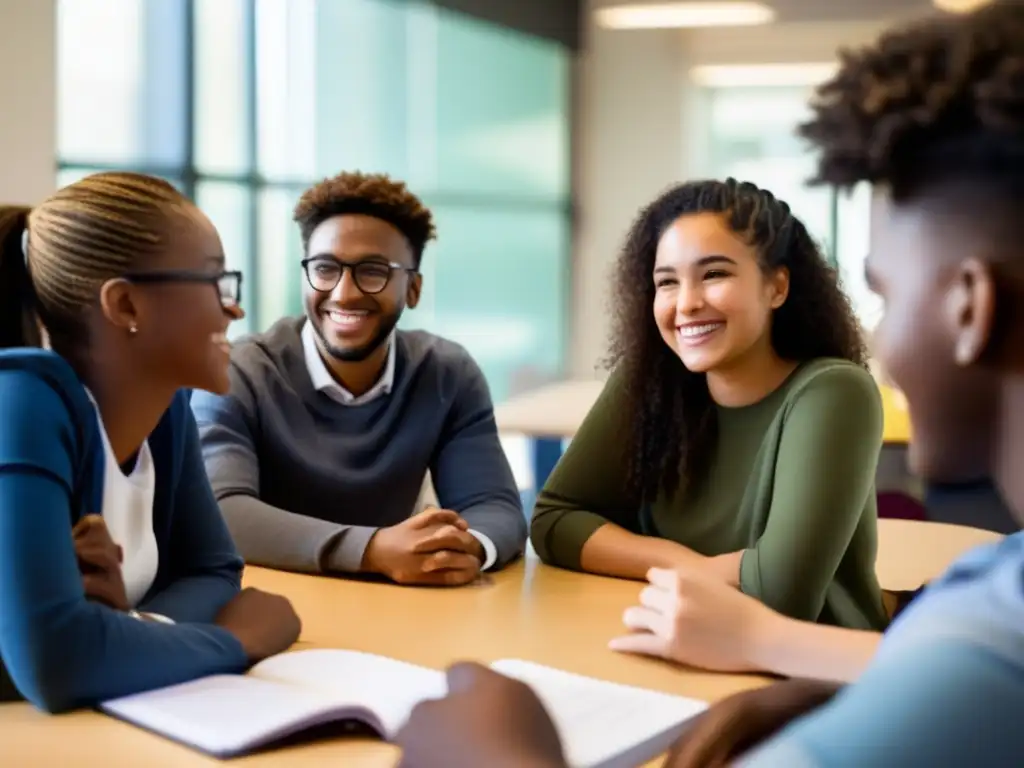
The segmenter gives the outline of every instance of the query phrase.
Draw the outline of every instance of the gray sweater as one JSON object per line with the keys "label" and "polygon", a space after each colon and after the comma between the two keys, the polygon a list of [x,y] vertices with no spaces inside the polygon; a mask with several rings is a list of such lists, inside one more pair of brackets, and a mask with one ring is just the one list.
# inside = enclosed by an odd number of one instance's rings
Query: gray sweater
{"label": "gray sweater", "polygon": [[222,397],[199,391],[192,396],[207,471],[228,525],[243,556],[249,563],[305,572],[358,572],[368,540],[379,527],[394,525],[411,516],[428,469],[441,507],[459,512],[472,529],[487,536],[497,549],[497,567],[506,564],[523,551],[527,532],[516,483],[499,442],[489,390],[479,367],[462,346],[422,331],[396,332],[395,377],[391,392],[362,405],[346,405],[315,389],[305,361],[301,336],[302,318],[285,318],[265,333],[235,343],[230,368],[231,394]]}

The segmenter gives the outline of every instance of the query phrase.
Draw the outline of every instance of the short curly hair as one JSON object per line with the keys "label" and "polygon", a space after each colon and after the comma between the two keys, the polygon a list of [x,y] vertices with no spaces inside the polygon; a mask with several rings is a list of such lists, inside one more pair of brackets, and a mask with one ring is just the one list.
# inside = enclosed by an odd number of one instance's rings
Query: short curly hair
{"label": "short curly hair", "polygon": [[771,329],[771,344],[782,358],[801,361],[823,357],[843,358],[866,367],[868,356],[860,325],[846,295],[841,291],[836,270],[829,265],[803,223],[793,215],[788,205],[754,184],[729,180],[692,181],[670,189],[638,214],[615,267],[612,342],[607,364],[621,377],[625,393],[624,416],[629,432],[626,442],[627,491],[638,504],[650,503],[662,492],[671,496],[681,483],[702,476],[717,439],[716,411],[704,374],[688,371],[664,342],[651,314],[656,290],[652,277],[658,242],[667,229],[681,216],[707,212],[720,213],[728,227],[757,249],[765,272],[784,267],[790,271],[788,300],[774,312]]}
{"label": "short curly hair", "polygon": [[431,211],[409,190],[404,182],[394,180],[385,174],[370,174],[359,172],[344,172],[331,178],[325,179],[304,192],[294,209],[293,220],[299,224],[304,251],[313,232],[323,221],[335,216],[347,214],[363,214],[386,221],[400,231],[408,241],[413,252],[416,267],[418,268],[427,243],[437,236]]}
{"label": "short curly hair", "polygon": [[1024,186],[1024,1],[1003,0],[966,15],[942,15],[900,27],[883,34],[874,45],[840,53],[840,69],[834,78],[820,87],[812,101],[812,117],[798,131],[821,152],[814,181],[847,189],[861,182],[885,185],[895,200],[905,199],[947,182],[982,182],[989,185],[1011,184],[1019,192]]}

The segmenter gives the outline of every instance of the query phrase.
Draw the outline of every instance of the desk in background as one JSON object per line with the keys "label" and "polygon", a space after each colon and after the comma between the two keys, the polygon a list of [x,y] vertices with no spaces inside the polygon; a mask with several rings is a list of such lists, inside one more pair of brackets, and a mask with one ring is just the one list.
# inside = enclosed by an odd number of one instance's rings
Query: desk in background
{"label": "desk in background", "polygon": [[[532,557],[492,576],[480,585],[456,589],[426,589],[301,575],[249,567],[244,578],[246,584],[289,596],[303,620],[303,634],[297,648],[331,647],[367,651],[439,669],[459,659],[493,660],[516,657],[604,679],[713,701],[767,682],[759,676],[712,674],[677,668],[652,660],[616,654],[606,649],[606,641],[622,632],[621,613],[637,600],[640,584],[575,573],[542,566]],[[57,717],[41,714],[26,704],[0,705],[0,736],[4,767],[71,766],[78,768],[178,768],[239,766],[243,768],[335,768],[390,768],[396,761],[396,749],[377,740],[348,738],[281,748],[224,763],[100,714],[85,711]],[[951,561],[968,548],[1000,538],[996,534],[948,525],[884,520],[879,523],[878,575],[884,588],[911,589],[941,573]]]}
{"label": "desk in background", "polygon": [[[520,395],[498,406],[495,411],[499,432],[521,434],[531,439],[533,456],[534,490],[540,490],[561,455],[563,441],[573,437],[602,390],[604,383],[596,380],[575,380],[551,384]],[[909,413],[903,395],[885,384],[879,384],[884,413],[883,443],[904,448],[910,442],[911,432]]]}

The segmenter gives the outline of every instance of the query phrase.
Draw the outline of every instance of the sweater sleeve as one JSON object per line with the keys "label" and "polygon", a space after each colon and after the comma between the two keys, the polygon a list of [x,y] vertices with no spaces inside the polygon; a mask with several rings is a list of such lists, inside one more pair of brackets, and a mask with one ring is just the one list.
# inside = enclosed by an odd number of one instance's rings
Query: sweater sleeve
{"label": "sweater sleeve", "polygon": [[257,419],[256,401],[247,378],[232,364],[230,394],[222,396],[200,391],[193,392],[191,403],[198,426],[205,469],[229,530],[245,561],[257,565],[306,573],[359,572],[366,547],[377,527],[342,525],[298,514],[263,502],[260,498],[260,471],[253,426]]}
{"label": "sweater sleeve", "polygon": [[459,389],[431,464],[431,476],[439,504],[460,514],[473,531],[486,537],[496,549],[496,566],[505,565],[523,552],[527,536],[526,523],[516,482],[499,440],[491,397],[485,378],[474,360],[465,352],[463,359]]}
{"label": "sweater sleeve", "polygon": [[243,563],[235,547],[212,492],[201,457],[196,423],[189,407],[187,393],[182,392],[177,397],[171,412],[175,429],[182,435],[181,465],[175,489],[169,536],[161,550],[161,561],[168,563],[168,579],[165,588],[148,596],[139,609],[160,614],[179,622],[211,622],[222,607],[240,591]]}
{"label": "sweater sleeve", "polygon": [[207,624],[163,624],[144,622],[85,599],[72,539],[72,493],[77,441],[71,416],[61,396],[43,379],[26,371],[11,370],[0,373],[0,655],[19,692],[39,708],[54,712],[95,704],[104,700],[214,674],[240,672],[247,667],[247,656],[238,640],[226,630]]}
{"label": "sweater sleeve", "polygon": [[626,457],[628,430],[622,415],[622,381],[614,372],[537,497],[531,524],[531,541],[539,557],[545,562],[579,571],[582,548],[587,541],[603,524],[612,523],[634,533],[640,533],[639,509],[626,496]]}
{"label": "sweater sleeve", "polygon": [[774,485],[766,528],[757,543],[743,553],[740,572],[740,589],[789,617],[813,621],[821,614],[827,591],[860,523],[874,489],[875,474],[882,441],[883,413],[878,388],[868,372],[846,366],[824,370],[808,382],[795,400],[783,428],[774,471]]}

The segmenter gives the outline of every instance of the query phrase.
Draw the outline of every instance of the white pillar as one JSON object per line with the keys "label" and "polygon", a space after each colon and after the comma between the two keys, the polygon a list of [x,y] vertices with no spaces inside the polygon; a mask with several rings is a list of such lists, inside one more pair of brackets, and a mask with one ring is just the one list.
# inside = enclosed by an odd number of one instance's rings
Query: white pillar
{"label": "white pillar", "polygon": [[0,134],[0,204],[36,203],[56,189],[56,0],[0,0]]}
{"label": "white pillar", "polygon": [[680,38],[677,30],[609,31],[595,27],[590,10],[601,3],[591,0],[586,4],[583,51],[578,63],[577,115],[575,133],[577,199],[579,208],[574,252],[569,373],[575,377],[594,377],[595,366],[606,353],[609,325],[609,271],[637,211],[680,177],[685,166],[684,110],[687,90],[686,74],[681,65]]}

